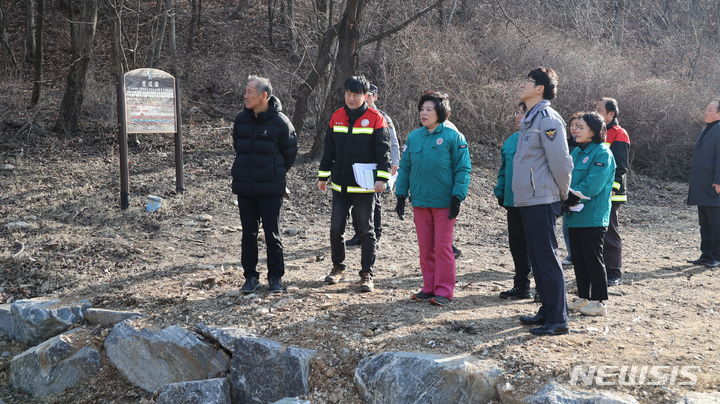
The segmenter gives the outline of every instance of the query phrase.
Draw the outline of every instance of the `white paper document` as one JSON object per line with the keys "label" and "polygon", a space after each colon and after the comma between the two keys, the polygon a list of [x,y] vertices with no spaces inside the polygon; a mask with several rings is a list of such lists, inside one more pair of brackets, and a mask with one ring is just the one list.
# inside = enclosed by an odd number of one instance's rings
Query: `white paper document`
{"label": "white paper document", "polygon": [[584,208],[584,204],[580,203],[577,203],[579,204],[569,207],[569,210],[573,212],[579,212]]}
{"label": "white paper document", "polygon": [[376,170],[377,165],[374,163],[353,163],[353,169],[354,177],[357,184],[361,187],[369,190],[373,190],[374,188],[375,179],[374,170]]}

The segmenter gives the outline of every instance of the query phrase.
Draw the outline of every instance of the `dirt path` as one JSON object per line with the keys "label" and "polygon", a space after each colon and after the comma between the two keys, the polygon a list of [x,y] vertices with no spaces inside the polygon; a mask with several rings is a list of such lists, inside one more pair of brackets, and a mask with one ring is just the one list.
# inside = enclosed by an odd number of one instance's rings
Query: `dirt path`
{"label": "dirt path", "polygon": [[[0,303],[34,296],[70,296],[90,299],[96,307],[140,310],[161,324],[236,326],[286,343],[321,350],[322,358],[314,364],[312,402],[360,402],[351,380],[357,361],[368,352],[398,350],[450,353],[466,352],[500,360],[513,376],[512,385],[528,389],[552,377],[566,384],[575,365],[627,365],[698,366],[696,386],[608,386],[600,388],[629,392],[645,403],[675,402],[670,399],[687,390],[708,391],[720,387],[720,300],[720,272],[684,263],[699,254],[696,212],[684,205],[685,184],[664,184],[659,189],[654,179],[631,177],[631,202],[620,211],[627,284],[612,288],[607,318],[572,317],[572,334],[555,338],[533,338],[516,317],[534,312],[538,306],[527,301],[510,302],[497,298],[498,293],[512,285],[512,263],[508,248],[504,214],[491,196],[495,170],[475,169],[469,199],[463,204],[455,238],[463,253],[458,263],[456,300],[446,309],[409,301],[409,295],[421,285],[413,220],[400,221],[391,213],[395,197],[385,196],[385,231],[378,256],[375,293],[361,295],[354,284],[360,250],[349,250],[350,282],[325,287],[322,280],[329,270],[329,197],[315,190],[316,163],[301,164],[290,172],[292,197],[284,205],[282,224],[285,233],[287,293],[271,296],[262,291],[249,297],[236,296],[243,279],[239,266],[240,222],[229,186],[228,170],[232,158],[226,132],[200,126],[189,132],[186,148],[187,194],[174,196],[171,138],[147,137],[140,151],[131,152],[131,208],[124,212],[117,209],[118,176],[116,152],[108,139],[62,140],[46,137],[19,157],[0,156],[0,163],[13,163],[13,171],[0,171],[0,224],[21,220],[37,224],[37,229],[16,232],[0,229]],[[121,381],[109,365],[92,385],[65,392],[56,402],[140,401],[151,396]],[[155,214],[145,213],[142,206],[146,194],[165,196],[165,205]],[[0,387],[0,398],[7,403],[33,401],[7,387]],[[0,386],[8,386],[8,357],[0,358]],[[496,161],[495,151],[475,151],[474,162]],[[19,353],[24,347],[0,341],[0,352]],[[565,275],[573,279],[572,268]]]}

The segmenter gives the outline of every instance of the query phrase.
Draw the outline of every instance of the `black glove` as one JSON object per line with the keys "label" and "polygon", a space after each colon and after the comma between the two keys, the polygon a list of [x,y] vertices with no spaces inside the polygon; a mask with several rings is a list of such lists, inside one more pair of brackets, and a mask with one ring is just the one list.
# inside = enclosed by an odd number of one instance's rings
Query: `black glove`
{"label": "black glove", "polygon": [[396,212],[400,220],[404,220],[405,209],[406,197],[404,196],[397,196],[397,203],[395,208],[395,212]]}
{"label": "black glove", "polygon": [[568,207],[577,205],[580,201],[580,197],[572,193],[569,193],[568,197],[564,202],[564,204],[568,206]]}
{"label": "black glove", "polygon": [[500,207],[504,207],[504,198],[502,197],[497,197],[498,204]]}
{"label": "black glove", "polygon": [[460,206],[461,202],[457,197],[453,196],[451,200],[449,211],[448,219],[453,220],[451,219],[455,219],[458,215],[460,210]]}

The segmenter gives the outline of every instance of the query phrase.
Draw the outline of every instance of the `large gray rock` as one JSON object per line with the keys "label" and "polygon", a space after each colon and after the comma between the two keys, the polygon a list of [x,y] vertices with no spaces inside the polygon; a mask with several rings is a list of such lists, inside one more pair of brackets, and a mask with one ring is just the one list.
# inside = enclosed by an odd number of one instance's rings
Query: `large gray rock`
{"label": "large gray rock", "polygon": [[502,404],[638,404],[637,400],[629,394],[599,391],[594,391],[590,392],[571,390],[555,382],[550,382],[541,387],[537,392],[528,394],[523,392],[518,392],[508,384],[504,386],[498,386],[498,390]]}
{"label": "large gray rock", "polygon": [[84,312],[85,319],[91,323],[94,324],[106,327],[111,327],[118,323],[127,319],[140,317],[143,315],[138,312],[132,312],[93,308],[89,308]]}
{"label": "large gray rock", "polygon": [[235,328],[216,328],[207,326],[200,322],[196,327],[196,331],[201,335],[209,340],[217,343],[229,352],[234,353],[235,345],[236,341],[243,338],[253,337],[252,333],[246,330]]}
{"label": "large gray rock", "polygon": [[10,337],[12,333],[12,328],[11,305],[9,304],[0,304],[0,338],[5,337]]}
{"label": "large gray rock", "polygon": [[269,339],[250,337],[236,338],[231,364],[230,383],[233,402],[246,403],[265,403],[275,401],[283,398],[304,395],[309,392],[309,383],[310,361],[317,351],[293,347],[288,347]]}
{"label": "large gray rock", "polygon": [[203,379],[216,377],[227,370],[229,363],[229,357],[224,351],[215,349],[209,344],[198,339],[196,335],[178,326],[172,326],[159,330],[143,328],[131,320],[127,320],[114,326],[105,341],[106,353],[112,364],[133,384],[151,392],[157,390],[170,383]]}
{"label": "large gray rock", "polygon": [[26,300],[20,300],[11,304],[11,338],[29,345],[35,345],[70,329],[84,318],[84,311],[92,305],[88,300],[65,300],[57,299],[37,298]]}
{"label": "large gray rock", "polygon": [[100,355],[97,350],[86,345],[91,338],[85,330],[75,329],[54,337],[14,357],[10,363],[10,379],[14,388],[24,391],[35,397],[43,397],[60,392],[81,382],[95,375],[100,368]]}
{"label": "large gray rock", "polygon": [[490,360],[481,360],[469,355],[448,356],[420,353],[403,352],[386,352],[362,359],[356,369],[354,382],[366,403],[388,404],[415,403],[484,403],[497,398],[496,382],[502,371],[497,362]]}
{"label": "large gray rock", "polygon": [[284,398],[273,403],[271,404],[311,404],[311,402],[307,400],[302,400],[296,397],[292,397],[294,398]]}
{"label": "large gray rock", "polygon": [[720,404],[720,392],[707,392],[703,393],[699,392],[688,392],[684,397],[679,400],[676,404]]}
{"label": "large gray rock", "polygon": [[231,404],[230,397],[229,384],[225,378],[217,378],[197,381],[173,383],[165,386],[160,392],[158,397],[155,401],[156,404]]}

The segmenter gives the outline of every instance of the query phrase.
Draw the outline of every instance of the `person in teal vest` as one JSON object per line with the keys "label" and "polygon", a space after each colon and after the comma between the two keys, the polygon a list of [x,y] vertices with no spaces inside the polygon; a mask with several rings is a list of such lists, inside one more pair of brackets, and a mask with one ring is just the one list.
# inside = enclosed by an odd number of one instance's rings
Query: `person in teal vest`
{"label": "person in teal vest", "polygon": [[571,154],[574,165],[568,199],[564,203],[564,213],[570,236],[570,245],[579,298],[568,304],[568,311],[578,311],[583,315],[602,316],[608,314],[604,303],[608,298],[608,288],[607,275],[603,257],[603,240],[610,219],[611,205],[611,195],[616,165],[613,155],[608,146],[604,144],[606,135],[606,128],[603,118],[596,112],[586,112],[571,129],[578,145]]}
{"label": "person in teal vest", "polygon": [[448,120],[451,110],[447,95],[437,92],[429,92],[422,95],[418,104],[419,117],[422,125],[408,134],[395,185],[395,193],[397,198],[396,211],[400,219],[404,219],[406,199],[411,199],[418,243],[423,284],[421,291],[413,294],[410,299],[417,301],[428,301],[432,304],[442,306],[449,304],[454,296],[456,269],[452,246],[454,224],[459,213],[461,202],[467,197],[471,170],[471,161],[466,138]]}
{"label": "person in teal vest", "polygon": [[[497,183],[494,189],[494,193],[500,206],[506,209],[509,245],[514,264],[515,273],[512,288],[499,294],[502,299],[529,299],[533,297],[530,291],[530,279],[531,265],[527,249],[524,230],[520,213],[517,208],[513,205],[514,201],[512,190],[513,161],[520,132],[516,131],[505,140],[501,148],[501,163],[497,177]],[[515,113],[515,128],[519,128],[520,122],[526,111],[526,106],[525,102],[520,102]]]}

